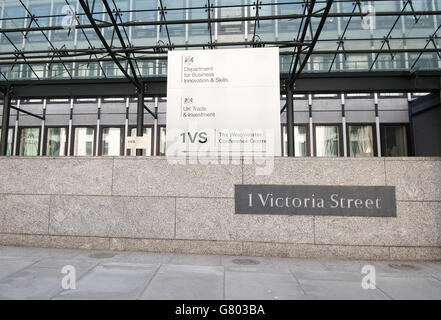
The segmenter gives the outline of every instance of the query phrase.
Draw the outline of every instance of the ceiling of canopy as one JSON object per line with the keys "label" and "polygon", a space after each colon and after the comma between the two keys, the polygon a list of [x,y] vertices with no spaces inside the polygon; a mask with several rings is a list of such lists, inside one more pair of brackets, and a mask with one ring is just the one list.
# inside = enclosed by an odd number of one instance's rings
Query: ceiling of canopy
{"label": "ceiling of canopy", "polygon": [[373,0],[369,1],[347,0],[159,0],[150,1],[139,0],[0,0],[0,81],[37,80],[127,78],[136,84],[139,78],[163,77],[167,75],[167,51],[180,50],[264,47],[280,47],[280,71],[294,82],[300,74],[313,73],[375,72],[382,71],[413,72],[417,70],[437,71],[441,69],[441,54],[439,33],[441,26],[441,0]]}

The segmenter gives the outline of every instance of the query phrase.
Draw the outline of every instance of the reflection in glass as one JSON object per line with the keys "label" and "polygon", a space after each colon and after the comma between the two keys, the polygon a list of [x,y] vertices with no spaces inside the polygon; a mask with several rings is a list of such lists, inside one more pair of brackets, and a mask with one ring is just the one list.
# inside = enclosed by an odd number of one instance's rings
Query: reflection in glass
{"label": "reflection in glass", "polygon": [[159,155],[161,155],[161,156],[166,154],[166,127],[160,127],[160,146]]}
{"label": "reflection in glass", "polygon": [[22,156],[38,156],[39,138],[40,128],[22,128],[21,132],[20,143],[20,150],[19,154]]}
{"label": "reflection in glass", "polygon": [[340,152],[339,145],[339,133],[338,126],[315,126],[316,144],[316,155],[319,157],[335,157],[339,156]]}
{"label": "reflection in glass", "polygon": [[374,156],[373,141],[373,137],[372,126],[366,125],[368,126],[359,126],[349,125],[349,146],[350,156],[357,157],[370,157]]}
{"label": "reflection in glass", "polygon": [[[307,156],[307,140],[306,127],[304,126],[294,126],[294,155],[297,157],[302,157]],[[288,156],[288,152],[287,147],[288,149],[287,134],[287,127],[283,125],[282,129],[283,141],[283,156]]]}
{"label": "reflection in glass", "polygon": [[66,144],[66,139],[67,137],[66,132],[66,128],[48,128],[47,135],[47,142],[46,155],[49,156],[65,156]]}
{"label": "reflection in glass", "polygon": [[93,154],[94,140],[94,129],[92,128],[75,128],[74,152],[75,157],[76,156],[92,156]]}
{"label": "reflection in glass", "polygon": [[[143,136],[147,136],[148,138],[147,137],[148,142],[147,149],[142,149],[142,156],[150,156],[151,154],[152,148],[151,144],[152,130],[151,128],[144,128],[143,131]],[[128,155],[136,155],[136,150],[134,147],[133,149],[129,149]],[[129,136],[136,136],[137,129],[136,128],[132,128],[131,131],[131,135]]]}
{"label": "reflection in glass", "polygon": [[117,156],[121,155],[121,143],[122,145],[121,129],[119,128],[103,128],[102,139],[102,155],[105,156]]}
{"label": "reflection in glass", "polygon": [[400,126],[389,125],[383,126],[382,135],[382,147],[384,156],[407,156],[408,154],[407,147],[407,143],[406,130],[405,126]]}
{"label": "reflection in glass", "polygon": [[295,156],[298,157],[302,157],[307,156],[307,140],[306,127],[302,126],[294,126],[294,148]]}
{"label": "reflection in glass", "polygon": [[[9,157],[12,153],[12,145],[13,141],[14,129],[10,128],[9,127],[8,131],[7,152],[7,154]],[[1,134],[2,130],[0,127],[0,136],[1,138]]]}

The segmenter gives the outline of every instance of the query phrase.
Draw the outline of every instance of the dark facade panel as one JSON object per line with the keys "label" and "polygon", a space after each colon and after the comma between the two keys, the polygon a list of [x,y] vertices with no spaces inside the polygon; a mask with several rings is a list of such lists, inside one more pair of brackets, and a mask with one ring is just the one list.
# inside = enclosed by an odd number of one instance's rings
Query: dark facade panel
{"label": "dark facade panel", "polygon": [[440,95],[436,93],[415,100],[409,103],[409,112],[412,135],[413,141],[413,145],[415,156],[441,156],[441,110]]}

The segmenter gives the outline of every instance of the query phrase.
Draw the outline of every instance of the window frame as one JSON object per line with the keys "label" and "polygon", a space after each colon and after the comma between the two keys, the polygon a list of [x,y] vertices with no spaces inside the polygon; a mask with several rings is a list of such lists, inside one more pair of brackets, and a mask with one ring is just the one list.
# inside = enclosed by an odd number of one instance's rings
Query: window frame
{"label": "window frame", "polygon": [[161,138],[160,134],[161,130],[161,128],[165,128],[166,131],[164,132],[168,132],[167,131],[166,125],[161,124],[163,125],[158,124],[157,127],[156,135],[157,139],[156,150],[156,156],[165,156],[166,154],[167,153],[161,154],[160,155],[160,150]]}
{"label": "window frame", "polygon": [[119,156],[123,156],[124,154],[125,140],[125,125],[100,125],[98,152],[98,156],[109,157],[113,157],[111,156],[103,155],[103,130],[107,128],[116,128],[120,129],[120,152]]}
{"label": "window frame", "polygon": [[405,139],[407,151],[407,154],[400,157],[408,157],[413,155],[412,153],[411,146],[410,127],[409,123],[402,123],[404,122],[396,123],[390,122],[386,122],[384,123],[380,123],[380,127],[381,155],[384,157],[396,157],[394,156],[386,156],[385,153],[385,147],[383,141],[384,133],[383,135],[384,129],[384,127],[389,126],[403,126],[405,129],[406,139]]}
{"label": "window frame", "polygon": [[76,155],[74,154],[75,146],[75,134],[76,128],[92,128],[94,131],[92,154],[91,156],[95,156],[97,147],[96,145],[96,141],[97,129],[96,125],[72,125],[71,138],[70,155],[74,157],[90,157],[88,156],[84,156]]}
{"label": "window frame", "polygon": [[[13,126],[9,126],[7,130],[12,129],[12,135],[11,150],[11,154],[9,155],[5,155],[8,156],[17,156],[14,153],[14,140],[16,132],[15,131],[15,127]],[[2,130],[2,128],[0,125],[0,130]],[[8,138],[9,140],[9,136],[8,134]],[[1,138],[1,133],[0,136]]]}
{"label": "window frame", "polygon": [[313,130],[314,148],[314,152],[313,156],[315,157],[322,158],[333,158],[335,157],[325,156],[317,156],[317,142],[316,131],[316,127],[325,126],[334,126],[338,127],[339,141],[339,154],[335,158],[343,157],[344,156],[344,152],[343,150],[344,146],[343,141],[343,131],[342,127],[343,127],[342,123],[314,123],[313,126]]}
{"label": "window frame", "polygon": [[[36,157],[34,156],[30,156],[22,155],[20,154],[21,142],[21,138],[23,129],[34,128],[40,129],[39,130],[38,138],[38,142],[37,155],[35,156],[40,156],[41,136],[41,126],[34,125],[32,126],[19,126],[18,129],[17,143],[16,150],[16,155],[22,157]],[[13,153],[13,150],[10,152]]]}
{"label": "window frame", "polygon": [[378,143],[376,129],[376,124],[374,123],[362,123],[356,122],[354,123],[346,123],[346,140],[347,152],[347,156],[353,158],[361,158],[359,157],[355,157],[351,155],[350,148],[350,147],[349,126],[371,126],[372,130],[373,142],[373,156],[371,157],[378,157],[378,154],[377,149]]}
{"label": "window frame", "polygon": [[[68,152],[69,132],[69,127],[65,125],[64,126],[60,125],[49,125],[51,126],[46,126],[44,127],[43,144],[43,153],[42,151],[43,156],[52,157],[63,157],[67,156]],[[48,129],[50,129],[51,128],[65,128],[66,130],[66,139],[65,144],[66,142],[64,153],[66,154],[63,156],[52,156],[45,154],[47,153],[47,149]]]}
{"label": "window frame", "polygon": [[[305,127],[306,129],[306,155],[304,156],[296,156],[295,153],[295,145],[294,148],[294,157],[301,158],[310,157],[311,153],[310,146],[310,132],[309,123],[296,123],[292,125],[294,126]],[[281,127],[281,153],[282,157],[286,157],[284,154],[285,150],[284,137],[284,128],[287,129],[287,124],[282,122]],[[294,144],[295,142],[295,134],[293,138],[294,140]]]}

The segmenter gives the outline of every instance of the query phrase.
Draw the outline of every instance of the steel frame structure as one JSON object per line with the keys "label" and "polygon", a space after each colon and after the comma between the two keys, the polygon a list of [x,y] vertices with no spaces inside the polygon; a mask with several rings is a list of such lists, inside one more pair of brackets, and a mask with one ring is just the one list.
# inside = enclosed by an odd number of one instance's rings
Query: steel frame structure
{"label": "steel frame structure", "polygon": [[[396,17],[386,36],[382,38],[371,37],[371,41],[383,41],[380,49],[344,49],[345,41],[356,41],[365,39],[344,39],[353,17],[363,18],[369,14],[361,10],[360,0],[354,0],[351,12],[331,12],[331,7],[336,0],[302,0],[280,3],[263,3],[259,1],[237,5],[215,5],[213,1],[207,0],[205,5],[188,8],[166,8],[163,0],[159,0],[157,9],[133,10],[121,10],[113,0],[111,4],[106,0],[102,0],[104,11],[95,11],[95,0],[78,0],[83,12],[72,12],[76,23],[75,28],[81,31],[89,46],[88,48],[56,48],[45,32],[66,29],[61,25],[40,25],[37,19],[53,17],[46,15],[37,16],[20,0],[20,4],[24,7],[27,17],[10,18],[19,20],[30,19],[29,25],[21,27],[5,28],[0,27],[0,33],[14,48],[15,52],[0,52],[0,66],[11,65],[26,65],[35,76],[37,80],[21,81],[9,79],[0,70],[0,88],[4,95],[3,122],[9,112],[11,97],[92,96],[114,96],[122,94],[126,96],[138,96],[138,135],[142,135],[142,123],[145,110],[154,117],[157,115],[143,104],[144,96],[165,96],[166,80],[162,78],[143,78],[138,65],[138,61],[157,61],[166,59],[167,50],[192,48],[213,49],[224,47],[253,47],[276,46],[283,49],[279,55],[292,57],[288,74],[281,74],[281,93],[287,93],[287,107],[292,108],[292,92],[326,92],[371,92],[379,89],[397,91],[440,90],[440,71],[432,72],[420,72],[413,69],[423,53],[436,53],[441,60],[441,49],[436,46],[437,34],[441,25],[428,37],[416,36],[405,39],[427,40],[424,48],[391,48],[388,41],[399,19],[406,16],[413,16],[417,24],[421,15],[430,16],[441,15],[440,10],[414,10],[411,0],[405,0],[401,10],[397,11],[379,11],[374,13],[378,17]],[[372,70],[381,54],[410,53],[418,54],[409,71],[383,73],[379,71],[347,73],[343,72],[333,73],[332,68],[338,54],[362,54],[375,55],[368,70]],[[280,21],[283,20],[300,20],[300,26],[296,37],[289,41],[262,41],[258,33],[261,21]],[[254,23],[251,41],[239,41],[225,42],[213,40],[212,29],[214,23],[247,22]],[[203,24],[207,25],[209,41],[205,43],[193,43],[175,44],[168,26]],[[128,37],[126,27],[155,26],[160,30],[165,29],[167,44],[160,39],[156,45],[144,46],[134,46]],[[343,32],[338,35],[338,39],[327,39],[319,41],[334,41],[339,45],[334,49],[315,49],[323,28],[329,18],[349,18]],[[39,32],[45,37],[48,46],[46,50],[22,50],[8,36],[12,33],[22,33],[24,40],[31,32]],[[97,63],[105,79],[92,79],[84,80],[74,79],[66,66],[67,63]],[[42,80],[33,68],[35,64],[43,65],[62,64],[72,81]],[[328,73],[306,74],[302,72],[313,54],[333,55]],[[263,8],[270,6],[280,6],[288,4],[303,4],[303,12],[282,14],[262,14]],[[245,8],[254,10],[254,14],[237,17],[220,17],[211,15],[214,9]],[[174,12],[182,10],[205,10],[207,17],[187,19],[171,19],[167,17],[168,12]],[[120,16],[131,12],[144,13],[157,13],[159,20],[123,21]],[[110,79],[102,66],[102,62],[113,62],[124,75],[123,79]],[[93,47],[86,32],[93,30],[102,45],[101,49]],[[0,154],[6,154],[4,148],[8,130],[2,130]],[[112,37],[109,44],[103,34],[106,29],[112,30]],[[98,20],[96,16],[107,16],[109,21]],[[80,18],[87,18],[88,24],[80,24]],[[312,19],[318,20],[317,27],[313,28]],[[325,88],[321,88],[313,82],[326,84]],[[119,45],[115,45],[114,39],[118,39]],[[288,117],[288,125],[294,120]],[[292,149],[288,143],[288,153]],[[69,0],[64,0],[69,7]],[[65,31],[70,35],[71,29]],[[110,86],[115,90],[107,90]],[[287,111],[292,115],[292,110]]]}

